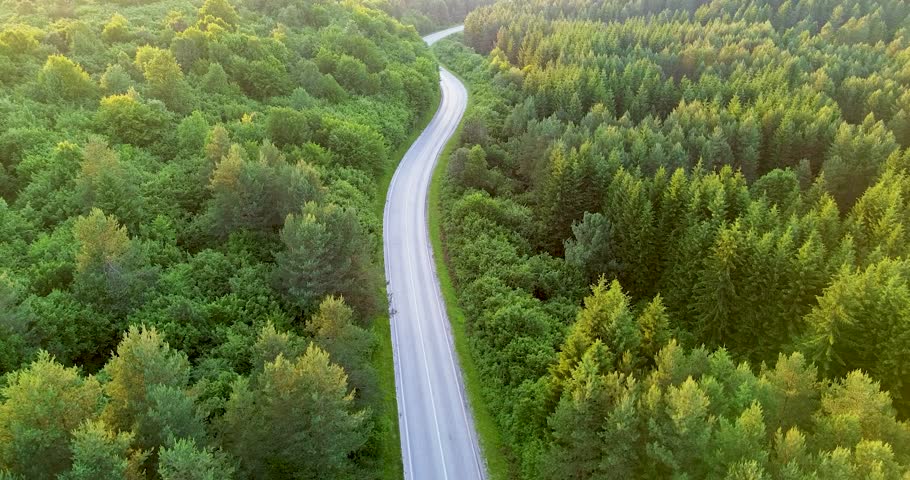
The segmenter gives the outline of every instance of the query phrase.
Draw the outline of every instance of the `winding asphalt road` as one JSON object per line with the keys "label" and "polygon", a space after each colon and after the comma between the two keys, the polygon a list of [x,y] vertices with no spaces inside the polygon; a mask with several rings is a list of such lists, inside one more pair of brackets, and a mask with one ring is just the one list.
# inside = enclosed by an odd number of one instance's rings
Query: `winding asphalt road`
{"label": "winding asphalt road", "polygon": [[[384,213],[384,252],[390,304],[391,330],[395,359],[395,371],[401,441],[405,479],[422,480],[481,480],[485,478],[485,469],[464,388],[443,299],[436,274],[428,228],[428,193],[434,168],[443,149],[459,125],[467,105],[467,92],[463,84],[445,69],[441,69],[442,101],[434,117],[403,158],[391,182]],[[428,35],[424,40],[429,44],[463,29],[458,27]]]}

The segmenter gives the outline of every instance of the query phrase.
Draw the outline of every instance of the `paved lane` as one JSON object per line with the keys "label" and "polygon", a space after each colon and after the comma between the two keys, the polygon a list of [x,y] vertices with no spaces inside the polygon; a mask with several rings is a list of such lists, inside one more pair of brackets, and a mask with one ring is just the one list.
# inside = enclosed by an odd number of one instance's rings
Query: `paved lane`
{"label": "paved lane", "polygon": [[[461,121],[467,102],[467,90],[449,71],[441,69],[442,99],[436,115],[403,158],[393,178],[388,194],[384,216],[384,239],[386,274],[390,299],[392,340],[395,354],[395,371],[405,479],[422,480],[480,480],[485,478],[485,471],[464,389],[443,300],[437,279],[428,230],[428,193],[433,171],[441,152]],[[456,27],[424,37],[429,45],[464,28]]]}

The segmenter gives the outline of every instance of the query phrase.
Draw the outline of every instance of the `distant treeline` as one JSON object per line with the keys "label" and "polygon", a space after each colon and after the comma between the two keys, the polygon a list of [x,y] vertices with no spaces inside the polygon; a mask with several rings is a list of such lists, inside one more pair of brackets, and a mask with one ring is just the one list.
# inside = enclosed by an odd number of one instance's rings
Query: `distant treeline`
{"label": "distant treeline", "polygon": [[377,5],[388,5],[383,7],[406,24],[412,24],[422,33],[428,33],[440,29],[462,23],[467,15],[477,7],[491,4],[494,0],[376,0]]}

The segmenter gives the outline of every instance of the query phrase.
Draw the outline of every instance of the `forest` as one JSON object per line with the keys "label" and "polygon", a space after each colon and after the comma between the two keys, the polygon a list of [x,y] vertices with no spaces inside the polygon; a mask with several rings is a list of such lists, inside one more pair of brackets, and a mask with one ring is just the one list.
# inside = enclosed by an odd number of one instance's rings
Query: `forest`
{"label": "forest", "polygon": [[371,479],[401,468],[393,390],[380,380],[392,364],[375,361],[379,346],[390,341],[375,328],[387,307],[382,278],[381,205],[396,155],[438,103],[438,65],[414,27],[395,20],[391,4],[327,0],[40,0],[1,0],[0,5],[0,477],[4,479],[221,479],[232,478]]}
{"label": "forest", "polygon": [[471,357],[480,372],[482,396],[501,434],[512,477],[531,479],[669,478],[784,479],[906,479],[910,472],[910,153],[910,4],[900,0],[507,0],[475,10],[467,17],[463,41],[445,40],[434,47],[439,59],[470,84],[471,102],[458,145],[446,162],[440,206],[446,258],[464,315]]}
{"label": "forest", "polygon": [[376,0],[376,7],[385,10],[405,24],[412,25],[422,33],[428,33],[456,25],[463,22],[467,14],[478,6],[491,4],[495,0]]}

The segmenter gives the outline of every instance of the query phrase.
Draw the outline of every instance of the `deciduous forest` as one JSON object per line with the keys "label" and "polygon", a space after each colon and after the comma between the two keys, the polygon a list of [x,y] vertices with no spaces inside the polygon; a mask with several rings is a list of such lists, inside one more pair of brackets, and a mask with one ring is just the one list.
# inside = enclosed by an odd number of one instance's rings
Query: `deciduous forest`
{"label": "deciduous forest", "polygon": [[394,402],[388,407],[373,357],[382,339],[374,333],[373,322],[385,309],[381,265],[381,203],[394,155],[437,103],[437,64],[415,29],[392,18],[392,6],[328,0],[178,1],[8,0],[0,2],[0,376],[0,458],[0,479],[75,479],[376,478],[397,459],[380,453],[398,444]]}
{"label": "deciduous forest", "polygon": [[449,39],[435,46],[439,59],[468,81],[473,99],[458,147],[448,160],[441,205],[447,259],[466,319],[471,354],[481,373],[483,397],[501,430],[515,477],[531,479],[660,478],[797,479],[901,479],[910,474],[910,259],[910,5],[900,0],[595,0],[512,0],[477,9],[467,17],[463,44]]}

